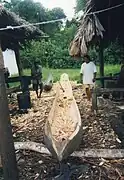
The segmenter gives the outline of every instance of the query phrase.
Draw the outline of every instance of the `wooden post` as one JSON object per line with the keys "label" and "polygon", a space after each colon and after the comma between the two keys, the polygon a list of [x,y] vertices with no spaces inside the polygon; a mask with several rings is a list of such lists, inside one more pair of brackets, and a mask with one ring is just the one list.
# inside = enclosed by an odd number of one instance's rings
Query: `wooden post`
{"label": "wooden post", "polygon": [[[112,38],[111,37],[111,23],[110,25],[111,21],[111,17],[110,19],[111,15],[110,17],[111,11],[108,11],[108,39]],[[111,0],[109,0],[108,4],[108,8],[112,7],[111,6]]]}
{"label": "wooden post", "polygon": [[1,47],[0,50],[0,153],[2,160],[3,169],[4,175],[4,179],[7,180],[17,180],[19,179],[18,174],[17,166],[16,161],[15,151],[14,147],[14,143],[12,133],[12,129],[10,121],[9,112],[7,97],[6,92],[4,76],[4,64],[2,52]]}
{"label": "wooden post", "polygon": [[16,45],[15,50],[14,49],[15,53],[16,61],[19,73],[19,76],[22,77],[23,75],[23,71],[22,64],[20,60],[19,47],[19,43],[17,41]]}
{"label": "wooden post", "polygon": [[23,86],[24,88],[23,83],[22,77],[23,75],[23,71],[22,64],[20,60],[19,48],[19,44],[17,41],[15,49],[15,53],[16,61],[19,73],[20,81],[20,83],[22,91],[23,91]]}
{"label": "wooden post", "polygon": [[[99,50],[99,54],[100,68],[100,77],[104,77],[104,62],[103,51],[103,47],[102,43],[100,43]],[[104,87],[104,78],[101,79],[101,85],[103,89]]]}
{"label": "wooden post", "polygon": [[98,108],[97,103],[97,97],[96,86],[92,91],[92,111],[96,113],[97,113]]}

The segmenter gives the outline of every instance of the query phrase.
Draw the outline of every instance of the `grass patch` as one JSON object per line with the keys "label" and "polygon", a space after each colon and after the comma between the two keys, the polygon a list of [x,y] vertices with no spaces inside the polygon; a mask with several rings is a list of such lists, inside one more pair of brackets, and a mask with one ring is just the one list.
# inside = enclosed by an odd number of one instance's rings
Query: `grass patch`
{"label": "grass patch", "polygon": [[[80,77],[80,69],[51,69],[43,68],[43,80],[44,82],[47,78],[50,72],[51,73],[52,73],[54,81],[55,82],[59,80],[61,75],[61,74],[66,73],[69,75],[70,80],[75,81],[79,81]],[[105,75],[109,75],[110,73],[114,74],[119,72],[120,70],[120,65],[105,65]],[[24,71],[24,75],[26,75],[30,76],[31,74],[31,70],[29,69],[25,69]],[[14,86],[18,86],[20,83],[18,82],[14,82],[16,83],[10,83],[10,87]],[[99,67],[97,67],[97,77],[99,77]],[[18,75],[14,75],[12,76],[16,76]],[[100,83],[98,82],[97,82],[98,84]]]}
{"label": "grass patch", "polygon": [[[72,81],[78,81],[79,79],[80,73],[80,69],[51,69],[43,68],[43,80],[46,80],[50,72],[51,73],[52,73],[54,80],[54,82],[58,81],[60,79],[60,75],[64,73],[67,73]],[[106,65],[105,68],[105,75],[109,75],[110,73],[114,74],[119,72],[120,70],[120,65]],[[29,69],[25,69],[24,72],[25,75],[31,75],[31,71]],[[99,76],[99,67],[97,67],[97,72],[98,70],[97,76]]]}

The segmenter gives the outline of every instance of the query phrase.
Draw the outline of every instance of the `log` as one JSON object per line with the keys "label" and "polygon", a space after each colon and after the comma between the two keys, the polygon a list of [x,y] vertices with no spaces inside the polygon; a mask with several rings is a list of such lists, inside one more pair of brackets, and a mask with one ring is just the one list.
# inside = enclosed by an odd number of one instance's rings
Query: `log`
{"label": "log", "polygon": [[32,142],[28,141],[30,142],[16,142],[14,143],[15,147],[15,150],[29,150],[37,152],[43,154],[51,155],[51,154],[44,144],[40,143]]}
{"label": "log", "polygon": [[[124,159],[124,149],[84,149],[81,151],[76,151],[72,154],[71,155],[71,156],[75,157],[84,158],[82,157],[90,158],[88,157],[93,158],[97,158],[114,159]],[[32,142],[28,141],[30,142],[15,142],[15,149],[18,150],[29,150],[34,151],[39,153],[49,155],[47,156],[52,156],[51,154],[44,144],[40,143]]]}
{"label": "log", "polygon": [[[124,149],[84,149],[81,151],[75,151],[73,154],[69,155],[73,157],[84,158],[97,158],[114,159],[124,159]],[[28,150],[43,154],[43,155],[52,156],[52,155],[49,151],[45,146],[45,145],[41,143],[32,142],[28,141],[30,142],[16,142],[14,143],[15,147],[15,150]],[[1,158],[0,156],[0,168],[2,167]]]}

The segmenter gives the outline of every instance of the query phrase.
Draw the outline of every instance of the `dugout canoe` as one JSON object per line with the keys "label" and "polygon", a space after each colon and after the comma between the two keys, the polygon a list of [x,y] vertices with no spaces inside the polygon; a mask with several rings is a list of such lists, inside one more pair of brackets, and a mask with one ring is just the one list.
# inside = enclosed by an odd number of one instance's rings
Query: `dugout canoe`
{"label": "dugout canoe", "polygon": [[53,83],[53,78],[52,74],[49,74],[48,78],[44,84],[44,91],[48,92],[49,91],[52,89]]}
{"label": "dugout canoe", "polygon": [[54,101],[52,107],[45,125],[45,132],[44,139],[46,146],[51,153],[56,158],[61,162],[64,158],[65,159],[77,149],[81,141],[82,135],[82,126],[81,119],[78,107],[74,98],[71,85],[67,74],[63,74],[60,79],[60,81],[57,85],[56,96]]}

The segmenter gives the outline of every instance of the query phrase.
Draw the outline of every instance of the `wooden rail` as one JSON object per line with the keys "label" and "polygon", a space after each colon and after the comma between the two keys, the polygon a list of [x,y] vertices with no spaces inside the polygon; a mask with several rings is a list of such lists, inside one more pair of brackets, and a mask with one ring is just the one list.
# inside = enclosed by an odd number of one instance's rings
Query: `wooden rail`
{"label": "wooden rail", "polygon": [[11,87],[13,88],[6,89],[6,93],[7,95],[21,91],[21,90],[20,86],[16,86],[18,87]]}
{"label": "wooden rail", "polygon": [[97,102],[97,98],[98,94],[108,93],[119,92],[122,94],[124,93],[124,88],[94,88],[92,91],[92,109],[93,111],[97,111],[98,109]]}
{"label": "wooden rail", "polygon": [[98,94],[99,93],[106,93],[119,92],[124,92],[124,88],[99,88],[98,89],[94,89],[92,90],[93,94],[94,92]]}
{"label": "wooden rail", "polygon": [[19,81],[24,80],[31,81],[32,79],[32,77],[30,76],[23,76],[21,77],[17,76],[15,77],[9,77],[7,81],[8,83],[21,82]]}
{"label": "wooden rail", "polygon": [[103,77],[97,77],[96,80],[117,80],[119,78],[110,76],[105,76]]}

